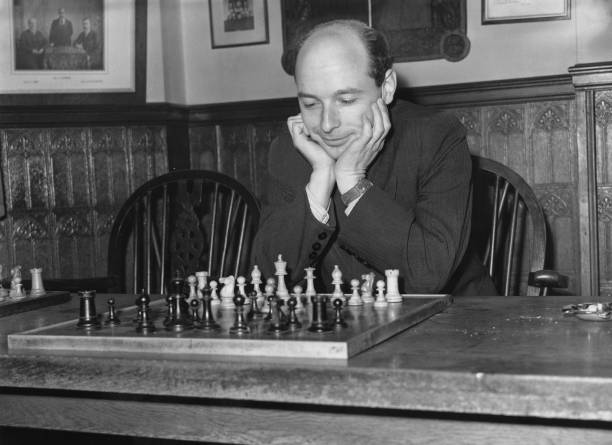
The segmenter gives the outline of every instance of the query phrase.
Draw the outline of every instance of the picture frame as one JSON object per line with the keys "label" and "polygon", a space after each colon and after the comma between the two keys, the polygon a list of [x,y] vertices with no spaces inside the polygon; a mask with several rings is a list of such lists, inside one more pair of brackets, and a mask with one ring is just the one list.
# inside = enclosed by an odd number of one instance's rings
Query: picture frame
{"label": "picture frame", "polygon": [[571,0],[482,0],[482,25],[543,21],[562,20],[569,20],[571,17]]}
{"label": "picture frame", "polygon": [[209,10],[211,37],[211,45],[213,49],[236,47],[269,43],[268,15],[267,0],[209,0]]}
{"label": "picture frame", "polygon": [[[97,105],[144,104],[146,100],[146,0],[0,0],[0,33],[5,33],[0,40],[0,105],[7,106],[65,105]],[[35,60],[36,50],[28,58],[31,42],[26,31],[44,41]],[[70,22],[70,28],[58,33],[59,27],[54,26],[63,14],[63,23]]]}

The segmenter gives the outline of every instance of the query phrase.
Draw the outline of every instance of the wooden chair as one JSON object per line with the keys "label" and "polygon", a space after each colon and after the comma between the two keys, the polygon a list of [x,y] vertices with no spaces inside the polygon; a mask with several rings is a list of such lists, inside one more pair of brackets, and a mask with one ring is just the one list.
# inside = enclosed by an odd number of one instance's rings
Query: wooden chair
{"label": "wooden chair", "polygon": [[554,270],[545,270],[547,247],[547,226],[543,211],[532,189],[521,176],[508,167],[495,161],[477,156],[472,156],[474,188],[472,243],[476,247],[500,294],[505,295],[546,295],[550,288],[566,288],[568,279]]}
{"label": "wooden chair", "polygon": [[172,172],[150,180],[133,193],[119,211],[111,230],[108,254],[108,275],[118,277],[121,290],[136,293],[142,290],[148,293],[165,293],[172,276],[178,272],[185,278],[197,271],[207,271],[210,277],[217,279],[222,276],[247,274],[251,242],[259,221],[259,207],[255,198],[242,184],[230,177],[218,172],[201,170],[185,170]]}

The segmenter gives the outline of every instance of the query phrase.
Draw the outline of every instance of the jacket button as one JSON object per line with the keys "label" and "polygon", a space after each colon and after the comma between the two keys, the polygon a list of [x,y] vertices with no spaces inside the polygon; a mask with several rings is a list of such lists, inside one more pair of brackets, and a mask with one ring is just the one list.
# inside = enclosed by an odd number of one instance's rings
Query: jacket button
{"label": "jacket button", "polygon": [[327,238],[327,234],[326,232],[322,232],[318,235],[318,239],[323,240]]}
{"label": "jacket button", "polygon": [[312,246],[313,250],[320,250],[321,246],[321,244],[317,242],[315,242]]}

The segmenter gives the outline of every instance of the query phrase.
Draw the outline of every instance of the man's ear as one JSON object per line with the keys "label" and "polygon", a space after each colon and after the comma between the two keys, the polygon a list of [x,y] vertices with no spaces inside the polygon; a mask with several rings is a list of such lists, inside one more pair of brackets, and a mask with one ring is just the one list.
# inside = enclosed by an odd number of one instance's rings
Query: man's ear
{"label": "man's ear", "polygon": [[386,71],[384,80],[381,86],[381,96],[385,103],[385,104],[389,105],[393,100],[397,85],[396,73],[392,68]]}

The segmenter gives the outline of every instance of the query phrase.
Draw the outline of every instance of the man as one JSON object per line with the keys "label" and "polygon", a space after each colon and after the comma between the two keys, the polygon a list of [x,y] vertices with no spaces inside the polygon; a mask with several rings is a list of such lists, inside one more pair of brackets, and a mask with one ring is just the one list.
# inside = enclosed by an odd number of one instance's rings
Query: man
{"label": "man", "polygon": [[373,270],[381,280],[386,269],[400,269],[400,292],[409,293],[496,294],[493,283],[475,257],[467,255],[471,213],[471,160],[462,125],[451,115],[433,111],[402,101],[394,102],[396,79],[387,43],[381,34],[358,21],[334,21],[319,25],[295,43],[283,56],[283,65],[296,82],[300,113],[287,119],[288,130],[273,142],[269,156],[270,183],[265,198],[260,230],[254,243],[252,264],[258,264],[265,276],[274,276],[273,261],[281,253],[291,269],[287,282],[294,283],[304,278],[303,267],[317,267],[317,276],[329,292],[333,267],[338,265],[346,282]]}
{"label": "man", "polygon": [[71,37],[73,33],[73,29],[72,24],[65,16],[65,8],[59,8],[58,13],[58,18],[52,21],[50,32],[49,39],[50,46],[71,46]]}
{"label": "man", "polygon": [[91,29],[91,22],[89,18],[84,18],[82,23],[83,27],[83,31],[78,36],[74,43],[75,47],[85,50],[88,56],[88,67],[92,69],[99,69],[101,66],[101,58],[100,43],[96,32]]}
{"label": "man", "polygon": [[31,17],[28,21],[28,29],[22,32],[18,43],[17,54],[17,69],[32,70],[39,70],[44,68],[43,63],[44,52],[47,41],[43,35],[37,28],[37,20]]}

